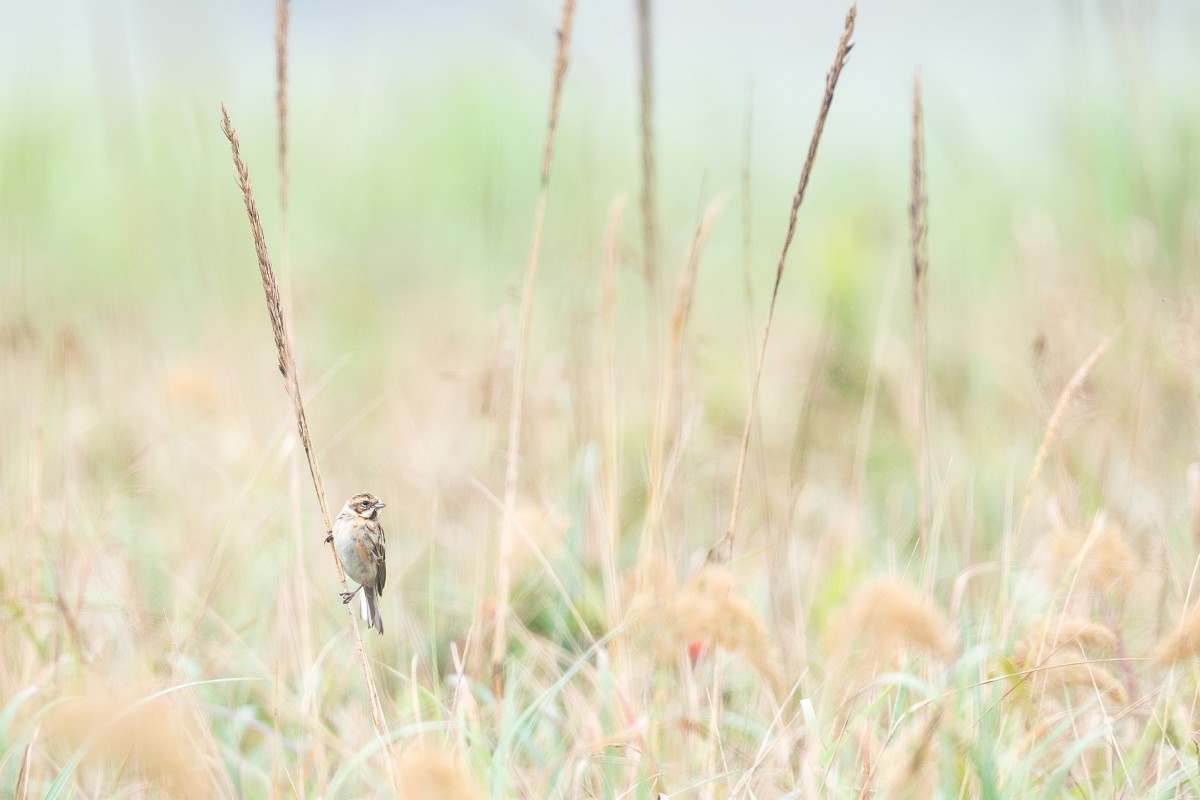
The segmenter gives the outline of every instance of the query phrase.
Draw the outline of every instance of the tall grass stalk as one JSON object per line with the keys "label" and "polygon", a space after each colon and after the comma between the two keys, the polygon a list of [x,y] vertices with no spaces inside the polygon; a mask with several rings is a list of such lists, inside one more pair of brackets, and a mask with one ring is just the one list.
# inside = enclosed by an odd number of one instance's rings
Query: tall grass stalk
{"label": "tall grass stalk", "polygon": [[846,16],[843,33],[839,40],[833,65],[827,74],[824,93],[795,196],[791,206],[786,234],[778,262],[751,390],[746,418],[740,445],[727,531],[709,551],[709,561],[726,562],[731,559],[736,531],[750,437],[757,404],[762,372],[772,323],[787,256],[795,233],[798,212],[804,198],[814,164],[818,146],[833,99],[837,83],[852,46],[851,40],[854,30],[857,6],[853,4]]}
{"label": "tall grass stalk", "polygon": [[657,549],[662,545],[659,540],[667,478],[666,447],[669,429],[673,427],[671,410],[682,360],[683,337],[690,311],[698,265],[709,235],[725,205],[724,199],[719,199],[709,205],[695,229],[685,262],[680,272],[673,311],[661,371],[662,378],[652,432],[649,483],[647,490],[647,511],[639,548],[639,562],[653,555],[662,555]]}
{"label": "tall grass stalk", "polygon": [[[333,525],[305,414],[294,357],[281,304],[279,287],[273,268],[247,168],[241,156],[237,134],[226,108],[222,103],[223,130],[231,146],[232,157],[251,228],[266,302],[278,356],[278,368],[284,380],[285,388],[291,401],[300,439],[304,448],[325,531],[332,531]],[[387,728],[375,683],[365,655],[354,605],[346,606],[357,654],[368,692],[374,725],[389,754],[388,765],[390,770],[391,745],[387,738]],[[330,541],[330,552],[344,592],[347,588],[345,572],[334,546]]]}
{"label": "tall grass stalk", "polygon": [[1003,559],[1003,577],[1000,595],[1000,608],[1005,608],[1007,604],[1008,579],[1021,541],[1025,520],[1032,502],[1033,492],[1073,399],[1116,337],[1118,330],[1105,337],[1082,362],[1063,388],[1049,417],[1029,475],[1026,481],[1015,523],[1005,540]]}
{"label": "tall grass stalk", "polygon": [[277,148],[279,175],[279,189],[280,205],[285,217],[288,206],[289,183],[288,148],[288,76],[288,34],[290,19],[289,0],[276,0],[276,27],[275,34],[276,56],[276,110],[278,143]]}
{"label": "tall grass stalk", "polygon": [[636,10],[638,42],[639,92],[639,124],[641,159],[641,190],[640,205],[642,228],[642,266],[647,294],[647,308],[653,314],[657,308],[660,289],[660,281],[658,265],[659,245],[657,195],[657,165],[654,129],[654,61],[653,38],[653,0],[636,0]]}
{"label": "tall grass stalk", "polygon": [[550,177],[564,80],[569,61],[569,49],[575,5],[574,0],[564,0],[561,17],[549,112],[533,226],[530,254],[522,291],[517,345],[511,384],[503,511],[500,524],[496,622],[491,658],[493,690],[498,699],[503,693],[503,664],[507,641],[507,619],[509,612],[513,567],[514,526],[520,475],[520,446],[525,390],[525,379],[534,294],[539,267]]}
{"label": "tall grass stalk", "polygon": [[[292,279],[290,255],[290,195],[288,79],[290,14],[290,0],[276,0],[275,50],[276,64],[276,91],[275,102],[279,188],[281,258],[280,262],[282,306],[285,316],[292,312]],[[288,455],[288,496],[295,565],[291,596],[300,597],[308,585],[307,560],[301,508],[301,468],[298,450],[291,446]],[[302,663],[312,663],[315,651],[313,642],[309,603],[291,602],[296,627]],[[324,775],[326,758],[324,743],[320,737],[313,737],[313,768]],[[305,796],[306,787],[305,772],[310,766],[305,759],[297,764],[298,775],[294,783],[301,798]],[[310,715],[309,730],[316,730],[319,720],[314,711]]]}
{"label": "tall grass stalk", "polygon": [[919,73],[914,75],[912,105],[911,199],[909,211],[911,260],[912,264],[912,301],[915,331],[914,346],[916,409],[918,420],[918,444],[917,467],[919,478],[919,534],[921,558],[927,559],[929,543],[930,469],[928,411],[928,371],[927,324],[926,314],[928,258],[927,235],[927,198],[925,182],[923,113]]}
{"label": "tall grass stalk", "polygon": [[606,606],[611,624],[615,624],[622,616],[621,586],[619,581],[618,540],[620,533],[620,466],[617,367],[616,311],[617,305],[617,272],[619,259],[620,227],[625,205],[624,199],[618,198],[611,204],[604,236],[601,315],[602,321],[602,348],[604,480],[604,535],[602,562]]}

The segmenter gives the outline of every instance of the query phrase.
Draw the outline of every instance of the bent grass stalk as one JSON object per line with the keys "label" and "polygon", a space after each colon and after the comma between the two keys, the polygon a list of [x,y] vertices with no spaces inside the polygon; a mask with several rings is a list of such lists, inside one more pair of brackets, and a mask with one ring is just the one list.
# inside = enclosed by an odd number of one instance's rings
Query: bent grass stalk
{"label": "bent grass stalk", "polygon": [[[231,146],[232,157],[251,228],[266,302],[278,355],[278,368],[283,378],[285,387],[292,404],[299,435],[304,449],[326,532],[332,530],[332,520],[308,427],[300,390],[294,357],[281,304],[279,287],[272,265],[246,165],[241,157],[238,136],[225,107],[222,103],[223,130]],[[377,690],[363,648],[361,635],[353,606],[348,604],[347,610],[355,642],[355,647],[369,695],[374,726],[390,756],[391,746]],[[335,548],[331,542],[330,551],[344,591],[348,589],[344,570]]]}
{"label": "bent grass stalk", "polygon": [[852,46],[850,40],[854,32],[857,4],[851,6],[845,18],[843,34],[839,40],[833,65],[827,74],[825,90],[796,192],[790,210],[788,226],[777,267],[755,371],[744,428],[741,440],[728,528],[722,538],[709,550],[709,561],[722,563],[731,560],[742,491],[750,436],[756,409],[766,350],[786,260],[796,229],[798,211],[803,201],[814,163],[819,143],[832,102],[837,83]]}

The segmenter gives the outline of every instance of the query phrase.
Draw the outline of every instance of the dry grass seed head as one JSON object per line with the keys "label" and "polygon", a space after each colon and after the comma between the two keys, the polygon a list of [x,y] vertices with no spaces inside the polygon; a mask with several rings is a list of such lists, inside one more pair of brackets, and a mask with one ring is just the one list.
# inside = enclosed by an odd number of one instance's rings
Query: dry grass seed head
{"label": "dry grass seed head", "polygon": [[937,657],[949,656],[955,648],[954,638],[945,615],[908,585],[894,578],[881,578],[869,582],[831,616],[824,639],[825,648],[831,662],[831,672],[840,668],[861,648],[863,658],[858,662],[872,674],[881,668],[896,666],[905,651],[911,649]]}
{"label": "dry grass seed head", "polygon": [[1014,649],[1014,662],[1019,668],[1032,671],[1025,677],[1032,696],[1038,702],[1066,691],[1082,689],[1088,692],[1098,692],[1120,707],[1128,702],[1126,691],[1114,674],[1104,666],[1089,662],[1112,651],[1118,641],[1116,635],[1107,627],[1081,618],[1057,616],[1047,620],[1035,619],[1031,624],[1024,639]]}
{"label": "dry grass seed head", "polygon": [[938,733],[941,721],[941,713],[937,712],[922,724],[917,720],[910,721],[902,734],[879,754],[877,770],[884,797],[894,798],[926,798],[935,796],[937,785],[941,751]]}
{"label": "dry grass seed head", "polygon": [[1030,625],[1023,644],[1031,651],[1036,652],[1040,647],[1043,651],[1057,649],[1068,644],[1077,644],[1087,653],[1094,656],[1111,653],[1117,643],[1117,635],[1106,626],[1080,617],[1066,616],[1056,616],[1048,619],[1035,618]]}
{"label": "dry grass seed head", "polygon": [[1154,659],[1158,665],[1167,666],[1179,661],[1193,659],[1200,653],[1200,606],[1195,606],[1186,613],[1175,630],[1164,636],[1155,650]]}
{"label": "dry grass seed head", "polygon": [[678,589],[678,583],[672,570],[662,559],[655,557],[645,558],[631,571],[625,577],[625,593],[630,599],[628,616],[632,627],[657,622],[657,617],[668,604],[673,602]]}
{"label": "dry grass seed head", "polygon": [[648,559],[633,577],[633,599],[630,604],[628,618],[635,637],[654,642],[654,657],[660,664],[673,663],[683,648],[696,641],[740,654],[773,689],[778,698],[787,691],[774,643],[766,627],[745,597],[738,592],[734,574],[727,568],[709,565],[692,574],[682,586],[678,585],[667,567],[657,559]]}
{"label": "dry grass seed head", "polygon": [[169,370],[163,380],[163,387],[168,400],[172,405],[176,405],[198,414],[209,415],[214,413],[219,409],[221,402],[221,391],[212,373],[205,368],[193,365],[175,367]]}
{"label": "dry grass seed head", "polygon": [[1066,712],[1042,713],[1036,723],[1021,740],[1017,747],[1017,752],[1024,754],[1032,753],[1036,747],[1049,745],[1063,746],[1071,741],[1069,729],[1059,728],[1070,717]]}
{"label": "dry grass seed head", "polygon": [[1104,667],[1081,660],[1079,652],[1068,650],[1055,653],[1040,663],[1029,677],[1030,693],[1038,700],[1062,693],[1081,689],[1088,693],[1097,692],[1118,706],[1125,706],[1128,702],[1126,691],[1112,672]]}
{"label": "dry grass seed head", "polygon": [[1128,594],[1141,568],[1141,561],[1123,533],[1120,527],[1101,516],[1094,523],[1090,531],[1075,529],[1060,523],[1046,542],[1049,558],[1052,563],[1052,580],[1061,578],[1064,566],[1070,567],[1072,576],[1078,573],[1077,581],[1081,590],[1110,591],[1120,596]]}
{"label": "dry grass seed head", "polygon": [[406,748],[397,759],[396,775],[403,790],[403,800],[475,800],[482,797],[478,787],[468,776],[457,757],[438,748],[418,743]]}

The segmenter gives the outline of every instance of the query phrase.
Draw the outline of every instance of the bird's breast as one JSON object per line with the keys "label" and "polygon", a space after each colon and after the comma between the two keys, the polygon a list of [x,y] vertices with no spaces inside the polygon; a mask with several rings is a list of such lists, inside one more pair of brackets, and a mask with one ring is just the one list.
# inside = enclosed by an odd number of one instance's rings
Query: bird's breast
{"label": "bird's breast", "polygon": [[369,550],[365,532],[360,526],[338,524],[335,528],[334,543],[346,574],[357,583],[367,585],[375,581],[376,567]]}

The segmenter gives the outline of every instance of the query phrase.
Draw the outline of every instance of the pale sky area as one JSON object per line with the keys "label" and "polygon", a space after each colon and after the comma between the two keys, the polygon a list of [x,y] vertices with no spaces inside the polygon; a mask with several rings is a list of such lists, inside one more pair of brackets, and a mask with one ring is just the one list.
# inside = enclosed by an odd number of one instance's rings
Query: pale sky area
{"label": "pale sky area", "polygon": [[[1200,4],[1181,0],[1154,3],[1023,0],[996,2],[915,1],[862,3],[852,70],[839,95],[840,114],[860,124],[904,113],[913,68],[920,66],[931,94],[1002,138],[1022,133],[1023,120],[1081,75],[1099,84],[1116,79],[1127,62],[1120,50],[1133,41],[1156,80],[1184,83],[1200,66]],[[7,3],[0,26],[0,91],[26,102],[81,90],[142,102],[151,88],[229,99],[270,89],[274,7],[270,0],[166,3],[155,0],[54,0],[42,3]],[[343,81],[346,87],[323,100],[352,103],[379,82],[428,82],[440,74],[495,70],[546,80],[560,5],[552,0],[325,3],[293,2],[292,63],[295,91]],[[733,115],[740,121],[752,85],[757,115],[766,132],[808,119],[847,7],[843,2],[661,0],[655,4],[658,96],[663,123]],[[634,74],[634,2],[583,1],[578,4],[572,80],[593,99],[631,103]],[[21,113],[11,102],[7,114]]]}

